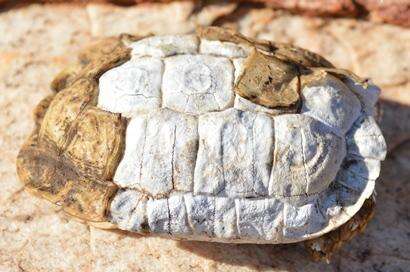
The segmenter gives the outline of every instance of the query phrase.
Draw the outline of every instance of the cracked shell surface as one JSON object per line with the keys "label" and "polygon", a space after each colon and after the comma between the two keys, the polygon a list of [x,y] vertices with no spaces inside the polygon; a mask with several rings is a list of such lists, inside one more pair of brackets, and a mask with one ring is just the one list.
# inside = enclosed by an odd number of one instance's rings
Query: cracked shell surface
{"label": "cracked shell surface", "polygon": [[318,237],[339,227],[353,217],[372,194],[386,148],[383,136],[372,115],[378,94],[377,87],[365,85],[355,77],[338,77],[330,63],[316,54],[284,44],[253,40],[227,30],[211,28],[199,30],[196,35],[155,36],[139,39],[128,36],[108,39],[101,52],[90,49],[81,55],[81,65],[61,73],[53,83],[56,94],[39,105],[36,114],[37,127],[20,152],[17,163],[19,176],[29,190],[63,207],[66,212],[87,221],[109,223],[112,227],[135,232],[181,239],[242,243],[291,243]]}

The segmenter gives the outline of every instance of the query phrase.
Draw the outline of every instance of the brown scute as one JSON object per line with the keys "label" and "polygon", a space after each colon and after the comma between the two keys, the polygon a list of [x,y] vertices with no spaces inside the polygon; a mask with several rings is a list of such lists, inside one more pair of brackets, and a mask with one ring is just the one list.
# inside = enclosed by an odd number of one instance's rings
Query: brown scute
{"label": "brown scute", "polygon": [[141,37],[125,34],[115,37],[105,38],[88,46],[79,53],[78,62],[65,69],[58,74],[55,77],[51,84],[51,88],[53,91],[58,92],[71,85],[75,81],[82,78],[98,79],[99,76],[106,71],[130,59],[130,54],[131,50],[124,44],[133,41],[137,40]]}
{"label": "brown scute", "polygon": [[96,108],[98,93],[98,78],[104,72],[130,59],[130,50],[124,45],[123,40],[130,41],[135,37],[124,35],[118,38],[105,39],[98,44],[87,49],[80,55],[80,62],[61,72],[54,80],[51,87],[56,93],[41,101],[34,111],[34,116],[36,127],[30,137],[21,149],[17,159],[17,171],[27,190],[56,204],[61,205],[64,211],[83,220],[102,223],[107,223],[106,210],[109,206],[110,200],[117,188],[111,179],[122,155],[124,147],[126,121],[120,115],[107,112]]}
{"label": "brown scute", "polygon": [[349,241],[358,234],[362,233],[373,216],[375,209],[375,202],[373,196],[366,200],[360,210],[348,221],[344,224],[338,228],[334,230],[315,239],[309,240],[305,242],[305,246],[310,255],[314,260],[319,261],[325,261],[329,262],[333,254],[339,250],[343,245]]}
{"label": "brown scute", "polygon": [[46,149],[42,150],[37,147],[25,146],[20,152],[17,159],[17,172],[20,178],[25,184],[25,188],[29,191],[46,199],[58,205],[62,206],[63,210],[71,215],[90,221],[101,222],[106,221],[106,209],[111,197],[117,189],[114,184],[88,178],[75,171],[75,166],[68,161],[62,159],[55,150]]}
{"label": "brown scute", "polygon": [[35,131],[39,131],[38,130],[40,127],[46,113],[47,109],[48,109],[50,104],[54,98],[55,94],[50,94],[40,101],[40,102],[35,108],[33,112],[34,119],[35,123]]}
{"label": "brown scute", "polygon": [[59,149],[63,149],[69,140],[68,137],[69,136],[73,121],[75,121],[85,109],[88,105],[92,105],[96,103],[98,89],[96,81],[84,78],[77,81],[57,94],[51,103],[49,108],[46,113],[40,129],[40,137],[46,140],[52,141]]}
{"label": "brown scute", "polygon": [[248,45],[255,47],[260,50],[266,51],[267,52],[271,52],[273,48],[271,42],[266,40],[258,40],[251,38],[245,36],[239,33],[234,30],[226,28],[212,27],[198,27],[196,33],[198,37],[210,40],[216,40],[220,41],[236,43],[240,43]]}
{"label": "brown scute", "polygon": [[72,138],[70,144],[66,147],[65,153],[74,163],[78,167],[82,170],[84,174],[90,177],[96,177],[103,180],[108,180],[112,179],[116,168],[123,153],[125,136],[126,120],[118,114],[112,114],[95,107],[91,107],[84,111],[81,117],[77,119],[71,132]]}
{"label": "brown scute", "polygon": [[270,108],[281,108],[294,107],[299,102],[299,68],[293,63],[283,61],[273,56],[268,56],[254,49],[245,61],[243,71],[239,78],[234,90],[237,94],[257,104]]}
{"label": "brown scute", "polygon": [[91,46],[80,53],[79,57],[79,61],[83,68],[79,76],[97,79],[104,73],[109,70],[127,61],[131,58],[131,49],[124,44],[123,39],[128,40],[130,39],[129,36],[122,36],[118,37],[108,38],[96,44]]}
{"label": "brown scute", "polygon": [[292,61],[306,67],[323,67],[332,68],[334,67],[328,60],[317,54],[307,50],[292,45],[281,43],[275,43],[271,41],[255,39],[247,37],[231,29],[215,27],[199,27],[197,30],[197,35],[202,38],[210,40],[217,40],[229,42],[246,44],[246,45],[254,47],[269,54],[272,54],[281,59],[284,60]]}
{"label": "brown scute", "polygon": [[54,92],[58,92],[71,85],[71,84],[77,77],[82,68],[82,66],[78,64],[77,64],[69,66],[56,75],[52,82],[51,83],[51,88]]}
{"label": "brown scute", "polygon": [[308,67],[320,67],[333,68],[334,66],[327,60],[323,57],[317,54],[312,52],[292,45],[280,43],[275,43],[274,46],[275,47],[274,52],[275,56],[285,60],[290,60],[303,66]]}

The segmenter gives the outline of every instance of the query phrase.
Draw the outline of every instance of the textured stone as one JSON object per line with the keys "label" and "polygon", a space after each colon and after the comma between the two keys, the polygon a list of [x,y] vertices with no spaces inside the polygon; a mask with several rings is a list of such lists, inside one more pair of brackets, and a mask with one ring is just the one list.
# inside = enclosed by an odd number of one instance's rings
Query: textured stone
{"label": "textured stone", "polygon": [[223,112],[213,113],[199,116],[199,148],[195,170],[194,193],[208,193],[216,196],[221,195],[246,197],[267,195],[273,148],[273,119],[266,115],[229,109]]}
{"label": "textured stone", "polygon": [[185,113],[196,114],[204,113],[208,111],[222,110],[228,108],[233,104],[234,94],[232,90],[233,82],[233,68],[231,63],[227,58],[201,55],[182,55],[165,59],[165,70],[162,84],[163,98],[163,106]]}

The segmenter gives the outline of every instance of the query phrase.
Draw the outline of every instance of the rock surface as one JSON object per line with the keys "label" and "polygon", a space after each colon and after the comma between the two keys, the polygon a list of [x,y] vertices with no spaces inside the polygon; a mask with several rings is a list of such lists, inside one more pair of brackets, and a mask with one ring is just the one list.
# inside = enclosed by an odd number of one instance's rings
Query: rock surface
{"label": "rock surface", "polygon": [[[410,101],[409,89],[409,56],[410,32],[402,28],[346,19],[328,20],[277,14],[270,10],[248,10],[238,23],[238,28],[248,35],[294,43],[324,55],[337,65],[352,70],[360,75],[372,77],[373,81],[381,87],[383,100],[379,106],[384,113],[381,119],[381,127],[391,151],[382,167],[381,179],[377,186],[378,199],[375,218],[370,224],[364,235],[360,236],[343,248],[330,264],[312,263],[299,245],[272,246],[216,244],[201,242],[180,242],[159,238],[147,238],[100,230],[69,220],[56,208],[23,192],[14,171],[15,159],[19,147],[32,129],[31,109],[49,92],[49,81],[62,68],[73,60],[70,52],[75,51],[91,38],[90,21],[99,30],[106,29],[106,33],[129,32],[130,17],[125,18],[124,14],[139,14],[146,6],[124,9],[95,5],[87,7],[99,18],[90,20],[84,8],[64,6],[32,6],[0,14],[0,26],[5,34],[0,43],[0,57],[7,65],[0,69],[0,83],[4,92],[0,98],[0,103],[3,109],[0,121],[6,129],[0,133],[1,149],[0,178],[4,187],[0,199],[1,206],[0,211],[0,267],[2,271],[104,271],[108,270],[125,271],[133,270],[156,271],[167,269],[175,271],[195,270],[230,271],[251,271],[255,270],[284,271],[355,271],[359,270],[406,271],[410,263],[407,239],[409,205],[406,199],[410,191],[408,178],[410,174],[409,139],[410,131],[408,121]],[[143,31],[161,32],[174,31],[179,27],[181,32],[186,32],[191,23],[183,20],[177,25],[155,25],[155,21]],[[186,9],[187,3],[171,4],[174,8]],[[382,46],[376,52],[369,40]],[[158,5],[158,16],[164,15],[162,5]],[[112,25],[112,20],[119,20],[122,24]],[[12,24],[15,30],[11,33],[7,31]],[[136,21],[141,19],[128,15]],[[229,204],[220,204],[225,206],[229,211]]]}

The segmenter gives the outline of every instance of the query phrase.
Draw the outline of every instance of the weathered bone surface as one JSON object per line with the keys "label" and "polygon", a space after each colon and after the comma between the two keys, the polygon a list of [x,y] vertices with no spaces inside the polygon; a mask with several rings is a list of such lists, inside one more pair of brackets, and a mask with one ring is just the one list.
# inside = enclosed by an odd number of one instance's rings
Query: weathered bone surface
{"label": "weathered bone surface", "polygon": [[311,116],[329,126],[338,135],[342,136],[349,130],[353,123],[359,117],[361,109],[359,100],[340,80],[329,74],[325,74],[323,75],[313,76],[307,79],[308,81],[302,90],[303,105],[301,112],[304,114]]}
{"label": "weathered bone surface", "polygon": [[157,36],[146,38],[131,44],[130,46],[132,49],[132,54],[138,56],[143,56],[164,57],[171,56],[177,54],[193,54],[197,53],[198,49],[198,37],[191,35],[171,35],[169,36]]}
{"label": "weathered bone surface", "polygon": [[225,195],[231,197],[247,197],[268,196],[268,191],[269,177],[271,169],[274,137],[274,120],[268,116],[261,114],[241,111],[234,109],[230,109],[222,112],[210,113],[200,116],[198,128],[199,134],[199,146],[195,169],[194,186],[194,193],[202,194],[201,193],[219,196]]}
{"label": "weathered bone surface", "polygon": [[138,115],[132,118],[127,127],[126,140],[126,148],[124,156],[117,169],[113,180],[121,187],[127,187],[136,188],[153,196],[170,194],[171,190],[184,191],[191,191],[193,187],[194,171],[198,140],[197,120],[192,116],[166,109],[163,109],[142,115]]}
{"label": "weathered bone surface", "polygon": [[[373,192],[380,169],[380,161],[386,157],[386,144],[373,116],[380,89],[344,71],[338,70],[321,57],[302,49],[266,41],[253,40],[232,32],[210,28],[195,35],[157,36],[142,39],[112,40],[113,54],[88,61],[76,77],[51,100],[49,110],[37,122],[39,126],[19,155],[18,171],[28,188],[57,203],[64,203],[66,211],[91,221],[108,221],[118,228],[135,232],[185,239],[241,243],[290,243],[318,237],[342,225],[354,216]],[[89,207],[93,199],[96,205]]]}
{"label": "weathered bone surface", "polygon": [[151,57],[142,57],[140,58],[135,58],[131,61],[127,62],[120,66],[108,71],[99,78],[99,87],[100,93],[98,101],[98,106],[103,109],[111,112],[120,113],[129,117],[136,113],[147,111],[161,107],[161,87],[163,68],[163,64],[160,59]]}
{"label": "weathered bone surface", "polygon": [[233,67],[231,61],[227,58],[204,55],[180,55],[165,59],[165,70],[162,83],[163,99],[163,106],[178,111],[191,114],[199,114],[211,111],[217,111],[225,109],[232,106],[234,97],[233,89]]}
{"label": "weathered bone surface", "polygon": [[250,46],[241,45],[229,42],[214,41],[210,40],[202,39],[201,41],[199,53],[202,54],[208,54],[212,55],[223,56],[231,58],[246,58],[250,50]]}
{"label": "weathered bone surface", "polygon": [[296,195],[310,195],[324,191],[334,179],[346,154],[344,139],[332,133],[331,130],[322,123],[308,116],[301,114],[294,114],[290,115],[283,115],[275,117],[275,146],[269,191],[271,195],[288,197]]}

